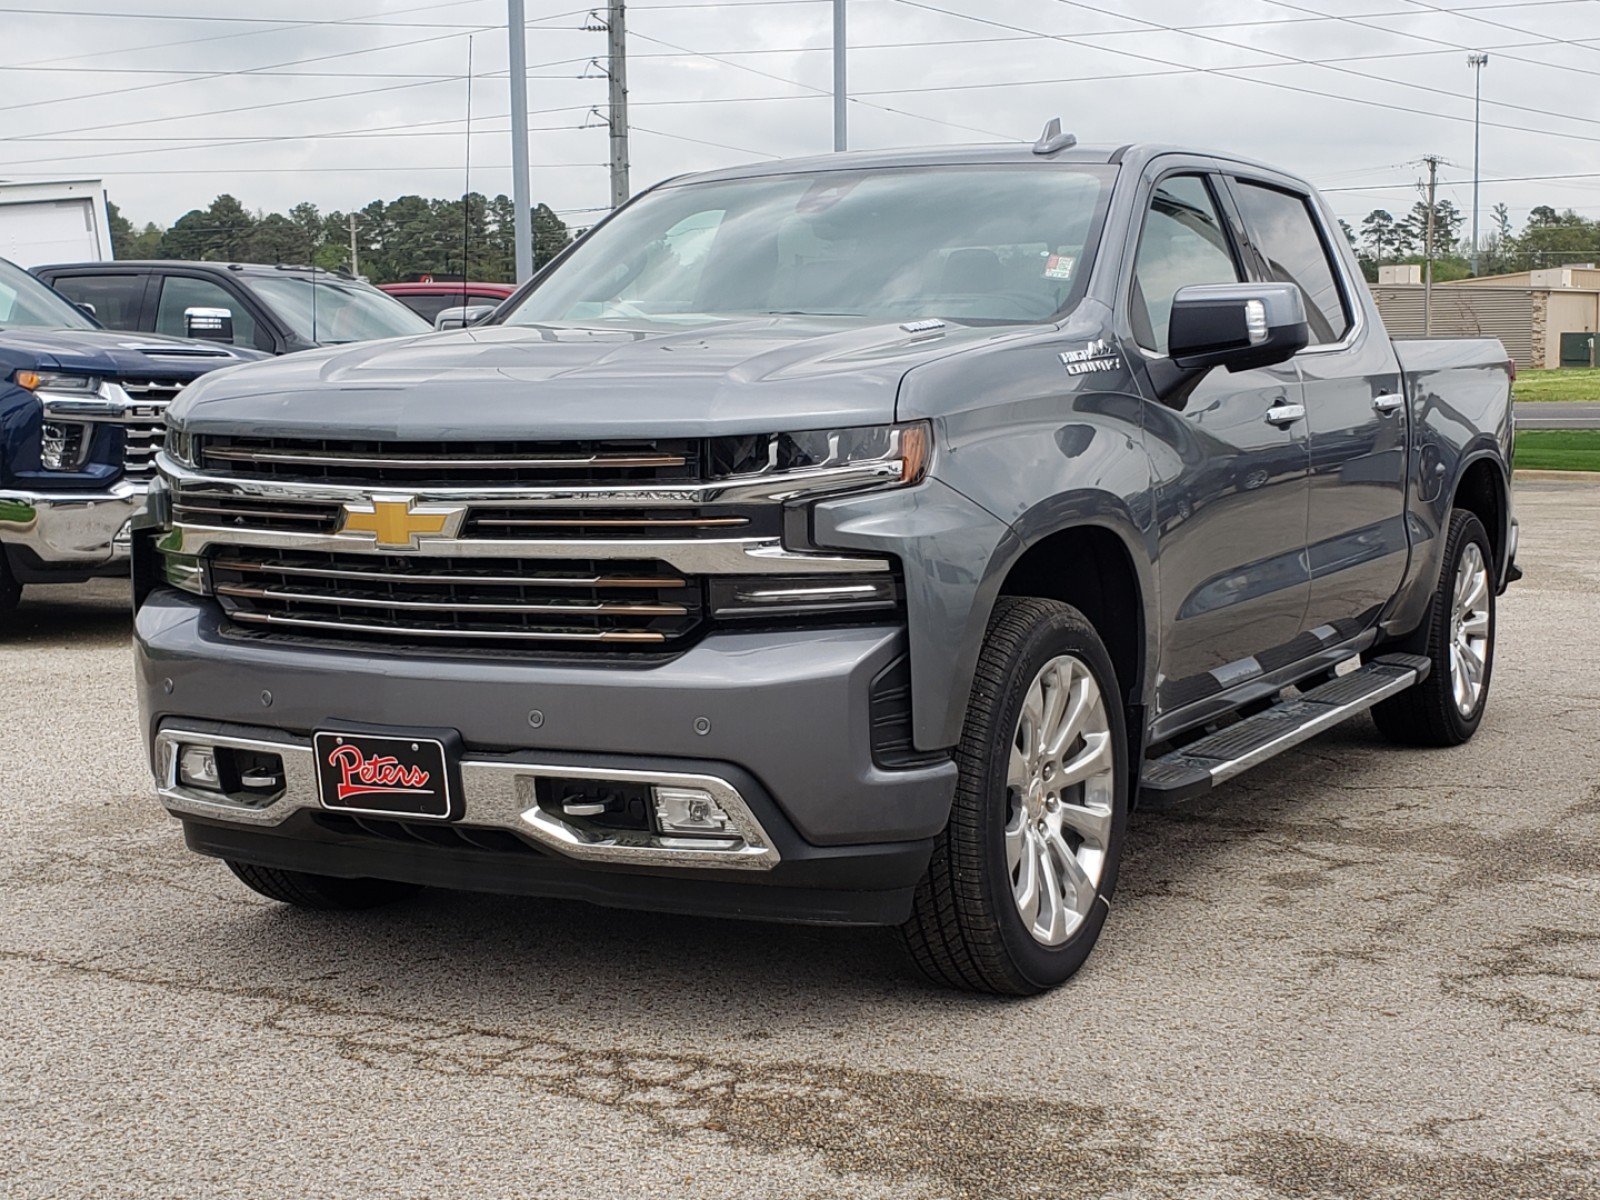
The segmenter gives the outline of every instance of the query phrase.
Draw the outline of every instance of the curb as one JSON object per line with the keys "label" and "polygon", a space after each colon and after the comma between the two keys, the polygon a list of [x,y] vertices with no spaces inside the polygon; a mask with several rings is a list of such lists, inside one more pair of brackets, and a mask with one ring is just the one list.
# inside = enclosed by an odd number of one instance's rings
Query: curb
{"label": "curb", "polygon": [[1600,483],[1600,471],[1546,470],[1516,469],[1514,473],[1514,480],[1526,480],[1531,482],[1552,481],[1567,481]]}

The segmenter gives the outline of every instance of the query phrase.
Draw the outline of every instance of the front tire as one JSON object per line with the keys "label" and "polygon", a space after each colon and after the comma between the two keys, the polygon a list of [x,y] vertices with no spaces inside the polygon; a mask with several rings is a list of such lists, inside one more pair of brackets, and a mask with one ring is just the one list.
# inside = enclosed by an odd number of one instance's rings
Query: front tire
{"label": "front tire", "polygon": [[1066,604],[1038,598],[1003,597],[997,604],[988,628],[956,761],[961,772],[949,822],[938,840],[902,934],[914,963],[935,982],[967,990],[1016,995],[1041,993],[1064,982],[1083,964],[1098,939],[1115,886],[1130,794],[1127,739],[1116,674],[1102,641],[1083,615]]}
{"label": "front tire", "polygon": [[223,860],[234,875],[251,889],[268,898],[299,908],[318,911],[365,910],[405,898],[420,890],[416,885],[379,879],[334,877],[261,866],[232,860]]}
{"label": "front tire", "polygon": [[1454,508],[1448,528],[1444,564],[1427,619],[1425,644],[1419,650],[1433,662],[1427,679],[1373,708],[1372,716],[1380,732],[1393,743],[1412,746],[1453,747],[1471,739],[1483,719],[1492,674],[1495,636],[1495,602],[1494,557],[1488,534],[1478,516],[1466,510]]}
{"label": "front tire", "polygon": [[4,548],[0,546],[0,613],[7,613],[18,607],[24,586],[18,581],[9,564]]}

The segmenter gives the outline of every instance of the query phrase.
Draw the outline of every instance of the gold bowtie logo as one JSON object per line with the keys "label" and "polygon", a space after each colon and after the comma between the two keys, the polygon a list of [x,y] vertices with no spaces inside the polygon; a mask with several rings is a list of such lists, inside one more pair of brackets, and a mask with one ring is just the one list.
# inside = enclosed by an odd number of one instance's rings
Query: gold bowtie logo
{"label": "gold bowtie logo", "polygon": [[438,505],[417,505],[413,497],[383,499],[375,498],[368,504],[351,503],[344,505],[340,532],[372,534],[376,547],[388,549],[417,549],[421,537],[454,537],[467,511],[462,507]]}

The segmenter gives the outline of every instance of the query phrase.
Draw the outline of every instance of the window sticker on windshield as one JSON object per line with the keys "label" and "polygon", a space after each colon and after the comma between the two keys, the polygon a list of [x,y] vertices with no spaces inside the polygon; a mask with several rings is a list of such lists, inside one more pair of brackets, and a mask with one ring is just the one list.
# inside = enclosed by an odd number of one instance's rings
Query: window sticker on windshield
{"label": "window sticker on windshield", "polygon": [[1059,280],[1067,280],[1071,279],[1075,264],[1075,256],[1058,252],[1047,257],[1043,274],[1045,278]]}

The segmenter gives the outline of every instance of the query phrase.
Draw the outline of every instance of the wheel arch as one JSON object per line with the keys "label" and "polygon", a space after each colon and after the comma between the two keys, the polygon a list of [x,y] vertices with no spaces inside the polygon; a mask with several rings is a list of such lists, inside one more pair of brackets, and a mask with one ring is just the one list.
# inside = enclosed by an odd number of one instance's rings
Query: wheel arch
{"label": "wheel arch", "polygon": [[1508,551],[1510,506],[1509,485],[1504,468],[1497,454],[1491,450],[1484,449],[1464,459],[1452,494],[1450,507],[1466,509],[1479,517],[1489,535],[1497,580],[1503,577],[1506,555]]}

